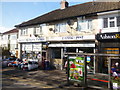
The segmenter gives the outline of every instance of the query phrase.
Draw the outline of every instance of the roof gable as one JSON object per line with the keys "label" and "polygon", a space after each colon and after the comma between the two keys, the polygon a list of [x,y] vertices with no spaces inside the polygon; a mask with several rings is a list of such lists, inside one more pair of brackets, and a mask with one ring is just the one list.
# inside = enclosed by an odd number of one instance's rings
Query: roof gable
{"label": "roof gable", "polygon": [[18,32],[18,29],[13,29],[8,31],[7,31],[2,34],[5,34],[16,33]]}

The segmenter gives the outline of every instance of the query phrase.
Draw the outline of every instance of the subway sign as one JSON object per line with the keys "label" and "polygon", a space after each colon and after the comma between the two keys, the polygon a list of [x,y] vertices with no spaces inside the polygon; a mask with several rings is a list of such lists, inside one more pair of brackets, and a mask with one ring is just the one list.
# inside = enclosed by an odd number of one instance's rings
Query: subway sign
{"label": "subway sign", "polygon": [[114,39],[118,40],[116,39],[120,39],[120,33],[119,32],[117,33],[109,33],[97,34],[96,37],[97,40],[103,40]]}

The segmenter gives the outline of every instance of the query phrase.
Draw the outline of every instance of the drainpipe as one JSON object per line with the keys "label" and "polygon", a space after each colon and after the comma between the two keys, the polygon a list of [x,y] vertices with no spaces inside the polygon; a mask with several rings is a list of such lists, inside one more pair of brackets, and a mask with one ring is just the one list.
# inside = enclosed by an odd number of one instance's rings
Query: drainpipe
{"label": "drainpipe", "polygon": [[63,65],[64,65],[63,61],[64,51],[63,53],[63,48],[61,48],[61,59],[62,61],[61,70],[63,70]]}

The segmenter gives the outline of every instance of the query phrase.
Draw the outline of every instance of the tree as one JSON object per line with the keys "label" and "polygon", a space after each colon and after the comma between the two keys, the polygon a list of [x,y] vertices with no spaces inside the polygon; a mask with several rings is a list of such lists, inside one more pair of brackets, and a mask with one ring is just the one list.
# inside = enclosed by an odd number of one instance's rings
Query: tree
{"label": "tree", "polygon": [[10,54],[10,49],[5,47],[0,47],[0,56],[2,56],[2,58],[7,57],[5,58],[10,57],[11,53]]}

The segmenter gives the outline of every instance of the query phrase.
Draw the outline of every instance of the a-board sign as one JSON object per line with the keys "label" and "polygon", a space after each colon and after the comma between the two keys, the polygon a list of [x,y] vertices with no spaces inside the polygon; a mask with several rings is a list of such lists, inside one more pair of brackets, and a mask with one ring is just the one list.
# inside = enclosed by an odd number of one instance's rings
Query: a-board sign
{"label": "a-board sign", "polygon": [[69,80],[79,81],[81,81],[79,82],[84,81],[84,67],[85,63],[84,65],[85,59],[85,57],[69,57]]}

